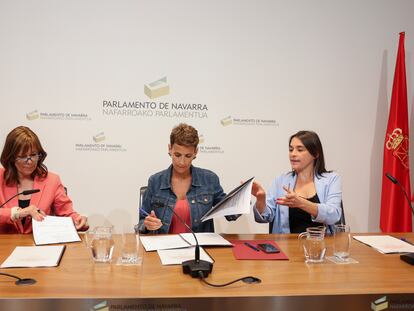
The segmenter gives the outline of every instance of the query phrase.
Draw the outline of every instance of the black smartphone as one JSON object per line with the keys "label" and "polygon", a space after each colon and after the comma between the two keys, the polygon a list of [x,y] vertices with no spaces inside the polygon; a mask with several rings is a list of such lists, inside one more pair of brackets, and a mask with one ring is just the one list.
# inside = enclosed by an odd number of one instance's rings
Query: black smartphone
{"label": "black smartphone", "polygon": [[281,251],[273,245],[268,243],[260,243],[262,244],[257,244],[257,247],[261,250],[266,253],[278,253]]}

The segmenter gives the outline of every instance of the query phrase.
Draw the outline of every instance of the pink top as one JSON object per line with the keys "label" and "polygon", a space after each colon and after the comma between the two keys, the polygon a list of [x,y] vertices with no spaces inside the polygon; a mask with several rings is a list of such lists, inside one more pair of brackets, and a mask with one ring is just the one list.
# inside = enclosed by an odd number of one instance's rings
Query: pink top
{"label": "pink top", "polygon": [[[174,212],[180,216],[182,220],[184,220],[186,224],[190,227],[191,227],[190,205],[187,199],[182,199],[184,200],[177,200],[174,208]],[[191,232],[178,218],[174,213],[173,215],[169,230],[169,233],[176,234],[183,233],[187,233]]]}

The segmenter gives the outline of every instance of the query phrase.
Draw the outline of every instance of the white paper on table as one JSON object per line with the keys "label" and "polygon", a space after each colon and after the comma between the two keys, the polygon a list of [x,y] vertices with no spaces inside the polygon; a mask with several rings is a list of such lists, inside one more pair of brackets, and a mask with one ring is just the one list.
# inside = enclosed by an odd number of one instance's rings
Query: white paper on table
{"label": "white paper on table", "polygon": [[353,238],[357,240],[374,248],[380,252],[385,254],[394,253],[399,253],[414,252],[414,246],[397,238],[387,235],[371,235],[369,236],[353,236]]}
{"label": "white paper on table", "polygon": [[17,246],[13,251],[9,257],[3,262],[0,268],[27,267],[49,267],[58,266],[59,263],[65,249],[65,245],[55,245],[51,246]]}
{"label": "white paper on table", "polygon": [[[157,251],[161,261],[162,265],[174,265],[181,264],[185,261],[195,259],[195,247],[186,247],[188,248],[172,249],[166,249]],[[200,259],[213,263],[213,259],[205,252],[203,248],[200,247]]]}
{"label": "white paper on table", "polygon": [[153,251],[163,249],[172,249],[177,248],[188,247],[189,245],[180,235],[176,234],[172,234],[170,235],[157,235],[145,236],[141,235],[140,238],[142,244],[146,251]]}
{"label": "white paper on table", "polygon": [[36,245],[53,244],[59,243],[76,242],[81,241],[71,217],[46,216],[43,221],[37,221],[32,218],[33,236]]}
{"label": "white paper on table", "polygon": [[201,219],[202,222],[213,218],[239,214],[249,214],[250,212],[251,192],[254,176],[248,180],[234,189],[228,194],[218,203],[207,212]]}
{"label": "white paper on table", "polygon": [[[232,243],[231,243],[225,239],[220,235],[216,233],[206,232],[202,232],[204,233],[195,233],[196,236],[198,241],[199,245],[207,246],[211,245],[220,246],[232,246]],[[196,242],[192,233],[181,233],[180,236],[190,245],[195,246]]]}

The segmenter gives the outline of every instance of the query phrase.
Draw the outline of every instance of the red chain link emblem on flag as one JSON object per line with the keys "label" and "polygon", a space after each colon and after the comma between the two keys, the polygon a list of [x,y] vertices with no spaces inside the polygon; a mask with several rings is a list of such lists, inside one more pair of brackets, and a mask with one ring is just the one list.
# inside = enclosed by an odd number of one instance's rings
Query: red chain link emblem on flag
{"label": "red chain link emblem on flag", "polygon": [[386,147],[388,150],[392,150],[392,154],[397,158],[399,159],[401,163],[405,168],[409,168],[408,157],[408,137],[407,135],[403,135],[402,130],[399,128],[395,128],[392,133],[393,134],[387,134],[389,138],[388,139],[386,143]]}

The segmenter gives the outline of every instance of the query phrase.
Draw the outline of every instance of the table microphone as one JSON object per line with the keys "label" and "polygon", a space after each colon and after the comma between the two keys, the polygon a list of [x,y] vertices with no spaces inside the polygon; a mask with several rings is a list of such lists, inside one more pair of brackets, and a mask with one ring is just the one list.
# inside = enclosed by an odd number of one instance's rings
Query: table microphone
{"label": "table microphone", "polygon": [[[395,184],[399,186],[401,190],[404,194],[410,207],[413,214],[414,216],[414,210],[410,200],[405,189],[404,188],[395,177],[394,177],[388,173],[386,173],[385,176]],[[406,253],[408,254],[404,254],[400,255],[400,259],[412,265],[414,265],[414,253]]]}
{"label": "table microphone", "polygon": [[[200,247],[195,233],[191,228],[174,210],[174,209],[167,205],[166,207],[170,210],[187,229],[192,233],[194,237],[196,242],[195,249],[195,259],[182,262],[183,274],[190,274],[194,278],[199,278],[201,272],[203,277],[207,277],[209,273],[211,273],[213,266],[213,264],[207,261],[200,260]],[[158,203],[155,205],[159,208],[164,207],[164,203]]]}
{"label": "table microphone", "polygon": [[[0,275],[2,275],[10,277],[17,279],[18,280],[14,283],[17,285],[31,285],[36,283],[36,280],[29,278],[21,278],[11,274],[5,273],[0,272]],[[23,195],[29,195],[35,193],[40,192],[40,189],[34,189],[30,190],[25,190],[21,192],[14,195],[2,204],[0,205],[0,209],[1,208],[11,200],[17,196],[22,194]]]}
{"label": "table microphone", "polygon": [[407,193],[405,189],[400,183],[397,179],[388,173],[385,173],[385,176],[393,183],[399,186],[402,192],[403,192],[406,199],[410,207],[413,214],[414,216],[414,210],[410,200]]}
{"label": "table microphone", "polygon": [[[250,276],[242,277],[226,283],[222,284],[213,284],[206,281],[205,279],[212,270],[213,264],[207,261],[200,260],[200,247],[195,233],[187,223],[176,213],[175,213],[174,209],[169,206],[166,207],[173,212],[173,213],[186,228],[190,230],[194,237],[196,242],[195,251],[195,259],[193,260],[184,261],[182,264],[184,274],[190,274],[194,278],[199,278],[203,282],[208,285],[214,287],[224,287],[237,282],[241,281],[248,284],[254,284],[261,283],[261,281],[258,277]],[[159,208],[164,207],[164,203],[156,203],[155,207]]]}
{"label": "table microphone", "polygon": [[18,280],[14,283],[17,285],[32,285],[36,283],[36,281],[35,279],[27,278],[20,278],[14,275],[6,273],[0,272],[0,275],[2,275],[10,277],[17,279]]}
{"label": "table microphone", "polygon": [[2,204],[0,205],[0,209],[1,208],[11,200],[17,196],[20,195],[29,195],[35,193],[40,192],[40,189],[34,189],[30,190],[25,190],[18,193],[9,198],[9,199]]}

